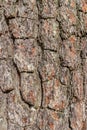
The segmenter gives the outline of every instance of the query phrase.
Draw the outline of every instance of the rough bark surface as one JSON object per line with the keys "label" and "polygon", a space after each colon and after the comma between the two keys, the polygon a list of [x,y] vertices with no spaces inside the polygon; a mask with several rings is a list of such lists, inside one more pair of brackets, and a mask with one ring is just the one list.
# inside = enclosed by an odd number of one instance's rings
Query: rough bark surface
{"label": "rough bark surface", "polygon": [[0,0],[0,130],[87,130],[87,0]]}

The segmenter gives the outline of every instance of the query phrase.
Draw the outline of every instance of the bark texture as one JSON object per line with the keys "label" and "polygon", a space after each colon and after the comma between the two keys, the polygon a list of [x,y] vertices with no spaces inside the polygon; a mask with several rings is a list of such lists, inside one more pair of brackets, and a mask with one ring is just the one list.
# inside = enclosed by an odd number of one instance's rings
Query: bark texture
{"label": "bark texture", "polygon": [[0,0],[0,130],[87,130],[87,0]]}

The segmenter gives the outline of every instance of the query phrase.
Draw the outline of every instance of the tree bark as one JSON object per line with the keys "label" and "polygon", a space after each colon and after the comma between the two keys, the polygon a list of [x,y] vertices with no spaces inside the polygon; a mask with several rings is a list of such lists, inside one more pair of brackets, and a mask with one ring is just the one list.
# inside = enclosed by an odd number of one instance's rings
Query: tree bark
{"label": "tree bark", "polygon": [[0,129],[3,130],[87,130],[87,1],[85,0],[0,0]]}

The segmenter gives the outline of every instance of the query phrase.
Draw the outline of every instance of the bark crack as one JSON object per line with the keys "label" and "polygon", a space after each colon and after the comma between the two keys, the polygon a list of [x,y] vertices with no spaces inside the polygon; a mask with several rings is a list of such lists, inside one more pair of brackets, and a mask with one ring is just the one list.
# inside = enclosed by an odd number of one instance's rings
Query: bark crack
{"label": "bark crack", "polygon": [[39,71],[38,69],[38,72],[39,76],[41,87],[41,103],[40,107],[43,108],[43,95],[44,97],[43,92],[43,87],[42,83],[43,85],[42,77]]}

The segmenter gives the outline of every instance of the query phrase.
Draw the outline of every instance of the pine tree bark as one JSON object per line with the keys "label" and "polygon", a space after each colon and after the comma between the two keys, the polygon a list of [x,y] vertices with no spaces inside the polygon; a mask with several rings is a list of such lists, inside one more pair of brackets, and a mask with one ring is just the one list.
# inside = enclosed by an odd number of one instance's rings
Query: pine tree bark
{"label": "pine tree bark", "polygon": [[87,1],[85,0],[0,0],[0,129],[3,130],[87,130]]}

